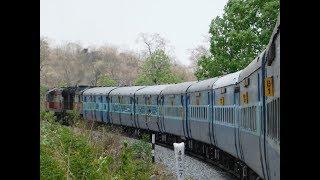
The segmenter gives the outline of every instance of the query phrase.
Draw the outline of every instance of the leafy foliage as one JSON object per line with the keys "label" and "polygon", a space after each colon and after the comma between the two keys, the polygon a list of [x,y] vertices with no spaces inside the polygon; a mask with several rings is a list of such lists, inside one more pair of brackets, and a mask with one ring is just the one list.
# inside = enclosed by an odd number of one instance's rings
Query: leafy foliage
{"label": "leafy foliage", "polygon": [[40,109],[44,109],[45,103],[45,97],[46,99],[45,94],[46,93],[48,89],[49,88],[44,85],[40,85]]}
{"label": "leafy foliage", "polygon": [[[56,87],[80,85],[91,85],[95,86],[100,85],[110,85],[115,83],[120,86],[129,86],[133,84],[137,78],[140,69],[140,65],[144,63],[145,56],[149,56],[149,50],[140,53],[129,50],[119,50],[119,48],[111,46],[110,45],[93,47],[86,48],[79,43],[71,42],[67,42],[56,45],[50,43],[55,41],[44,37],[41,37],[40,46],[41,46],[40,51],[41,60],[40,69],[40,82],[51,88]],[[167,55],[171,53],[168,51],[169,47],[164,48],[166,41],[157,35],[155,35],[150,38],[146,37],[147,44],[152,53],[156,49],[164,49]],[[184,70],[185,75],[183,79],[194,78],[193,73],[185,67],[179,64],[177,67]]]}
{"label": "leafy foliage", "polygon": [[69,85],[64,81],[60,81],[57,85],[57,87],[61,87],[59,88],[63,87],[67,87]]}
{"label": "leafy foliage", "polygon": [[59,116],[58,121],[60,123],[63,125],[73,126],[73,125],[77,124],[78,121],[80,121],[80,115],[78,111],[76,110],[71,110],[73,111],[66,112],[60,115],[62,116]]}
{"label": "leafy foliage", "polygon": [[56,120],[56,116],[54,116],[54,113],[49,111],[49,112],[42,110],[40,110],[40,120],[42,121],[55,122]]}
{"label": "leafy foliage", "polygon": [[171,70],[172,66],[172,64],[169,57],[167,56],[163,50],[157,50],[149,57],[146,59],[144,63],[142,68],[142,72],[138,77],[135,82],[136,85],[152,85],[170,83],[175,83],[182,82],[182,80],[174,75]]}
{"label": "leafy foliage", "polygon": [[109,77],[110,76],[104,75],[102,76],[98,79],[97,85],[100,86],[116,86],[117,84],[117,82]]}
{"label": "leafy foliage", "polygon": [[201,57],[197,62],[198,67],[195,74],[198,79],[213,77],[229,73],[235,72],[247,66],[258,54],[267,45],[278,16],[279,10],[279,0],[229,0],[224,9],[224,13],[222,17],[218,16],[212,20],[209,31],[212,36],[210,42],[210,55]]}
{"label": "leafy foliage", "polygon": [[[41,111],[40,142],[40,173],[41,179],[126,179],[149,179],[151,175],[158,169],[151,163],[151,145],[144,141],[139,141],[129,144],[127,142],[119,143],[119,137],[115,137],[115,135],[107,135],[103,133],[95,136],[95,133],[87,129],[79,129],[79,133],[73,129],[62,125],[55,121],[55,117],[52,112]],[[77,118],[75,114],[73,118]]]}

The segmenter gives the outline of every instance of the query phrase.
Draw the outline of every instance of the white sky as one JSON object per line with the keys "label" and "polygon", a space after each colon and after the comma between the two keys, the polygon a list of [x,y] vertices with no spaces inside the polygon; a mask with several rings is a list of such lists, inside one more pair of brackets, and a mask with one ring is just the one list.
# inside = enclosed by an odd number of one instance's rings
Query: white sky
{"label": "white sky", "polygon": [[204,36],[208,35],[209,26],[212,19],[218,15],[222,15],[223,9],[228,0],[86,0],[40,0],[40,28],[41,36],[45,36],[53,40],[55,44],[67,41],[79,42],[84,46],[97,46],[107,44],[116,46],[122,49],[137,51],[141,49],[142,45],[137,43],[136,40],[140,32],[147,33],[158,33],[170,42],[169,44],[174,47],[175,57],[182,63],[186,65],[190,63],[189,56],[190,54],[188,50],[196,47],[197,45],[204,44]]}

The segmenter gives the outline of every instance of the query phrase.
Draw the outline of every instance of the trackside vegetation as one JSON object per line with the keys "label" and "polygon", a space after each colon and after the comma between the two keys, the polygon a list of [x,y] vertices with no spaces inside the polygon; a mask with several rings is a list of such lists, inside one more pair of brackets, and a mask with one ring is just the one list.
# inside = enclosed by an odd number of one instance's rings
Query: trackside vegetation
{"label": "trackside vegetation", "polygon": [[121,135],[119,131],[111,127],[101,126],[96,126],[92,124],[86,123],[80,119],[80,117],[72,113],[67,117],[72,121],[67,123],[71,126],[66,126],[59,123],[52,112],[41,111],[40,114],[40,173],[41,179],[150,179],[150,176],[155,175],[161,179],[168,179],[168,175],[164,173],[164,168],[157,164],[151,163],[151,145],[147,142],[148,136],[139,141],[126,141]]}

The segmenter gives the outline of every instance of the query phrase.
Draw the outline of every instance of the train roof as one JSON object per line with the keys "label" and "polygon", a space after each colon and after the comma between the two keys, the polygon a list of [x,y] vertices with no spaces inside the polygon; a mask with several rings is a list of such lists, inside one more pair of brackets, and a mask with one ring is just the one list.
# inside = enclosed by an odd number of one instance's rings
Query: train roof
{"label": "train roof", "polygon": [[129,96],[134,95],[135,92],[140,89],[144,88],[146,86],[131,86],[129,87],[120,87],[110,92],[110,95],[116,95]]}
{"label": "train roof", "polygon": [[248,66],[244,68],[240,74],[239,78],[239,82],[241,81],[252,74],[254,72],[260,68],[261,68],[262,64],[263,54],[264,56],[265,51],[265,49],[263,52],[259,54],[259,56],[254,59]]}
{"label": "train roof", "polygon": [[269,41],[268,45],[269,47],[272,42],[274,38],[278,32],[280,28],[280,15],[278,15],[277,21],[272,33],[271,37]]}
{"label": "train roof", "polygon": [[159,95],[161,92],[162,91],[167,87],[171,86],[171,84],[163,84],[165,85],[160,85],[148,86],[144,88],[138,90],[135,94],[138,95],[142,95],[146,94],[151,95]]}
{"label": "train roof", "polygon": [[52,88],[54,89],[50,89],[46,91],[45,95],[47,95],[51,93],[54,93],[56,91],[61,91],[61,89],[57,88]]}
{"label": "train roof", "polygon": [[213,85],[213,89],[214,89],[227,86],[232,85],[237,83],[238,81],[239,76],[242,71],[241,69],[240,71],[239,71],[232,73],[222,76],[219,78],[218,79]]}
{"label": "train roof", "polygon": [[83,92],[83,95],[106,95],[111,91],[117,88],[118,87],[97,87],[93,88],[87,89]]}
{"label": "train roof", "polygon": [[76,94],[81,94],[88,89],[92,87],[84,87],[86,88],[77,89]]}
{"label": "train roof", "polygon": [[191,85],[197,82],[198,81],[194,81],[190,82],[186,82],[175,84],[173,84],[165,88],[161,93],[162,94],[178,94],[185,93],[186,91],[190,86]]}
{"label": "train roof", "polygon": [[76,92],[77,88],[76,86],[72,86],[64,88],[63,87],[62,94],[62,95],[73,94]]}
{"label": "train roof", "polygon": [[48,91],[45,93],[49,93],[60,89],[57,88],[53,88],[53,89],[46,90]]}
{"label": "train roof", "polygon": [[274,44],[275,39],[279,36],[280,32],[280,15],[278,15],[278,18],[276,24],[274,28],[271,36],[269,40],[269,42],[266,49],[266,54],[267,58],[265,58],[265,61],[269,61],[268,64],[270,64],[272,62],[273,58],[269,56],[271,56],[274,55],[275,47],[271,45],[275,45]]}
{"label": "train roof", "polygon": [[207,80],[198,81],[197,83],[193,84],[188,88],[187,92],[195,92],[205,90],[212,89],[213,84],[220,78],[218,77],[213,77],[215,78],[205,79]]}

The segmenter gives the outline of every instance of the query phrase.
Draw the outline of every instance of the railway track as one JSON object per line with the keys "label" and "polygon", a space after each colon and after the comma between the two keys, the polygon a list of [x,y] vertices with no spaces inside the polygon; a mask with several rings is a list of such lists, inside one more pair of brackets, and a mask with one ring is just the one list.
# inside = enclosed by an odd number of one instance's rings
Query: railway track
{"label": "railway track", "polygon": [[[245,180],[249,179],[245,176],[234,173],[238,171],[236,171],[231,169],[221,164],[217,161],[215,161],[209,158],[205,157],[205,155],[196,153],[191,151],[187,148],[185,150],[185,154],[198,160],[218,170],[228,174],[231,177],[237,179]],[[107,126],[113,128],[115,127],[120,130],[121,134],[122,135],[126,137],[135,139],[140,140],[146,135],[149,135],[150,138],[149,141],[151,144],[151,136],[152,132],[144,130],[134,128],[130,128],[118,125],[108,125],[104,123],[98,122],[94,122],[100,125],[98,126]],[[172,143],[164,143],[159,141],[159,138],[156,137],[156,142],[155,144],[169,149],[174,150],[173,145]],[[255,180],[261,179],[260,177]]]}

